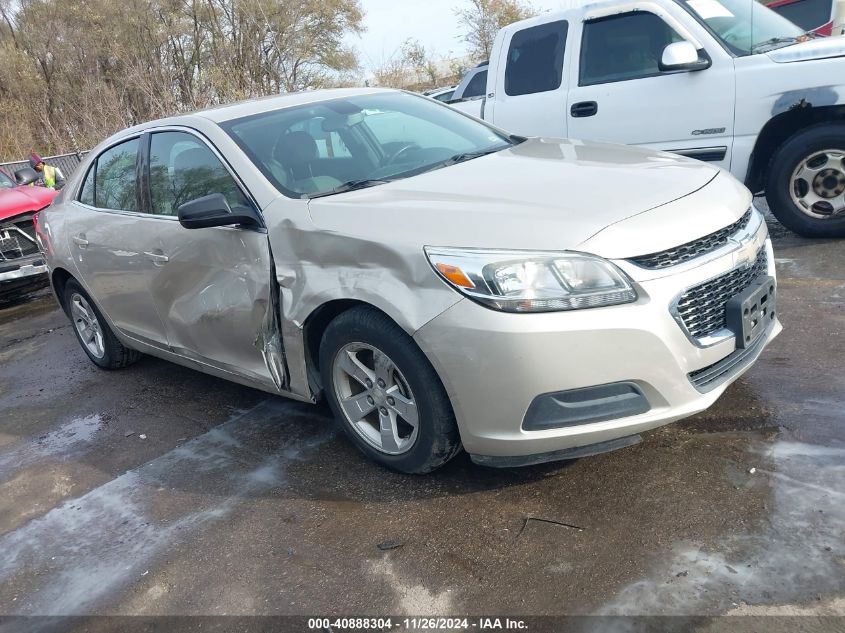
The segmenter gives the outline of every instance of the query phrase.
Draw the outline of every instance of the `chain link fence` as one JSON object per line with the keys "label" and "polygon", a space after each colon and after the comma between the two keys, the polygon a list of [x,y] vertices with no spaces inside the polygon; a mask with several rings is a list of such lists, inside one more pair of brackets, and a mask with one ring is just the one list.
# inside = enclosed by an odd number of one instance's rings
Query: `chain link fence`
{"label": "chain link fence", "polygon": [[[87,152],[72,153],[53,156],[42,157],[46,164],[59,168],[65,178],[69,178],[80,164]],[[0,170],[2,170],[10,177],[14,180],[14,173],[20,169],[29,166],[28,160],[3,163],[0,163]]]}

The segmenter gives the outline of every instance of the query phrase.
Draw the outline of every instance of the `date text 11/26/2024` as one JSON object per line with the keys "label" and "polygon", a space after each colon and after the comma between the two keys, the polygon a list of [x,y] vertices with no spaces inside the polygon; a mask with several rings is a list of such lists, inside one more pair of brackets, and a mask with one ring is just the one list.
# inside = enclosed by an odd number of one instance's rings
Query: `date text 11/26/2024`
{"label": "date text 11/26/2024", "polygon": [[466,618],[456,617],[383,618],[361,617],[349,618],[309,618],[308,623],[309,630],[341,630],[364,631],[369,630],[380,631],[396,629],[434,631],[461,630],[528,630],[528,624],[524,620],[511,618],[487,617]]}

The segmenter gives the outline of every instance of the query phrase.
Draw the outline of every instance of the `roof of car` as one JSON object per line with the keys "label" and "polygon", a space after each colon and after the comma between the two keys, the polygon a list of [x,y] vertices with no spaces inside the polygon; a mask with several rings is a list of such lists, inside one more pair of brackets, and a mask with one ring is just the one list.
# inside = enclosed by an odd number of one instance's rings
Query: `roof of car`
{"label": "roof of car", "polygon": [[332,99],[351,97],[367,94],[372,94],[387,91],[383,88],[344,88],[340,89],[332,89],[314,90],[278,95],[273,95],[214,107],[192,113],[218,123],[273,110],[312,103]]}

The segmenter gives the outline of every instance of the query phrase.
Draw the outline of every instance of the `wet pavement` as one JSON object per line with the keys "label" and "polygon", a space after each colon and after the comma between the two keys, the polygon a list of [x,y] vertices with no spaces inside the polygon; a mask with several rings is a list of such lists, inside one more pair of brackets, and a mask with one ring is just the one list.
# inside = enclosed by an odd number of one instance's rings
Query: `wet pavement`
{"label": "wet pavement", "polygon": [[336,433],[326,409],[272,397],[151,358],[116,373],[96,369],[81,352],[65,318],[48,293],[0,310],[0,614],[505,614],[845,614],[845,249],[840,241],[805,241],[773,227],[780,282],[779,304],[785,331],[708,412],[645,435],[642,444],[588,459],[509,471],[479,468],[462,455],[439,472],[422,478],[394,474],[370,463]]}

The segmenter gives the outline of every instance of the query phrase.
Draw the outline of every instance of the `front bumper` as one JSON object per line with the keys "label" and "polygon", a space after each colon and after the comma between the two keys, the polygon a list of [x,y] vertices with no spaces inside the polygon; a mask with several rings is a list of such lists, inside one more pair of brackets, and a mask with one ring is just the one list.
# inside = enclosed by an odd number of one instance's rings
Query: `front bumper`
{"label": "front bumper", "polygon": [[12,294],[24,289],[29,288],[42,283],[46,284],[48,271],[47,267],[42,256],[38,254],[30,257],[14,260],[0,261],[0,296]]}
{"label": "front bumper", "polygon": [[[532,314],[511,314],[490,310],[465,298],[416,332],[414,338],[434,365],[451,399],[465,449],[479,462],[510,465],[567,458],[567,449],[600,446],[617,447],[617,441],[700,412],[710,406],[732,382],[747,369],[782,328],[775,317],[755,347],[740,355],[731,336],[709,340],[704,344],[691,339],[669,310],[680,292],[736,267],[736,253],[730,252],[699,265],[680,266],[661,275],[647,274],[638,277],[628,262],[616,262],[634,277],[640,298],[632,304],[576,311]],[[538,395],[616,383],[634,384],[648,401],[649,409],[644,413],[557,428],[525,431],[523,421],[532,402]],[[703,392],[692,381],[698,370],[727,367]],[[771,244],[761,228],[760,241],[765,240],[768,274],[775,276]]]}

